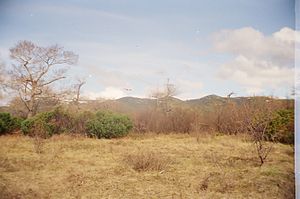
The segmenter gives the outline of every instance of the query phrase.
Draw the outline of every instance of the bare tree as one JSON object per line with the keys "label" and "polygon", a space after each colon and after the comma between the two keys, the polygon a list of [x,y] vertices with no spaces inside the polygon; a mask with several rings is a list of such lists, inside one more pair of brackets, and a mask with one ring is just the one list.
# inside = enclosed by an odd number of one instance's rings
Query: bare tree
{"label": "bare tree", "polygon": [[270,139],[268,143],[266,140],[265,136],[267,128],[269,124],[268,122],[261,122],[260,124],[254,125],[250,125],[250,132],[252,136],[253,142],[256,149],[257,154],[260,160],[260,166],[262,166],[271,151],[273,147],[273,142],[269,142],[271,141]]}
{"label": "bare tree", "polygon": [[175,85],[170,83],[170,81],[171,80],[167,79],[167,83],[165,84],[164,88],[160,90],[158,89],[154,91],[151,93],[151,97],[155,98],[157,103],[156,106],[157,107],[161,106],[163,109],[165,113],[167,113],[171,111],[170,102],[171,98],[178,94],[178,91]]}
{"label": "bare tree", "polygon": [[16,91],[24,104],[28,112],[27,117],[34,116],[38,108],[39,102],[41,99],[53,96],[53,87],[51,87],[54,83],[62,79],[66,78],[67,69],[66,65],[72,65],[77,63],[78,57],[77,55],[70,51],[65,51],[64,48],[57,45],[46,47],[41,47],[29,41],[21,41],[16,44],[16,46],[10,49],[10,56],[14,63],[11,70],[8,72],[10,79],[10,88]]}
{"label": "bare tree", "polygon": [[228,99],[232,97],[231,96],[235,94],[234,92],[230,92],[227,96]]}
{"label": "bare tree", "polygon": [[244,124],[247,130],[251,137],[257,153],[258,157],[260,161],[260,166],[262,166],[270,153],[272,151],[274,143],[274,139],[268,135],[267,134],[267,129],[273,119],[274,105],[272,104],[272,100],[267,103],[263,103],[263,101],[261,100],[255,100],[254,103],[250,104],[250,103],[243,104],[243,112],[244,112],[246,116],[244,122]]}
{"label": "bare tree", "polygon": [[170,83],[170,81],[168,77],[167,82],[165,86],[165,93],[166,97],[172,97],[178,94],[178,91],[175,85]]}
{"label": "bare tree", "polygon": [[81,89],[84,84],[86,84],[86,80],[83,78],[78,78],[77,77],[76,82],[74,85],[75,90],[76,94],[75,99],[74,97],[74,101],[77,105],[78,104],[80,99],[80,95]]}
{"label": "bare tree", "polygon": [[162,91],[157,88],[157,89],[152,91],[150,95],[150,97],[154,98],[155,100],[156,98],[156,108],[158,108],[162,98],[165,96],[164,91]]}

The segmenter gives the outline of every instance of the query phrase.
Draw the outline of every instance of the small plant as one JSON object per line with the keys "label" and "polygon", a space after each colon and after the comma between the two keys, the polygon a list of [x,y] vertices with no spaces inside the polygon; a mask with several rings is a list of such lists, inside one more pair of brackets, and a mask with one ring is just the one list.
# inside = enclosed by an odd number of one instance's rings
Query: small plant
{"label": "small plant", "polygon": [[206,191],[208,187],[209,181],[209,177],[210,179],[211,175],[209,175],[205,176],[205,177],[200,184],[199,190],[202,191]]}
{"label": "small plant", "polygon": [[256,131],[252,132],[252,137],[254,146],[255,146],[258,157],[260,161],[260,165],[258,166],[262,166],[270,153],[272,151],[274,142],[266,141],[264,137],[265,131],[265,130],[258,132]]}
{"label": "small plant", "polygon": [[128,164],[135,170],[140,172],[141,171],[156,171],[163,172],[170,163],[171,162],[169,158],[161,155],[161,154],[153,152],[146,151],[143,151],[125,156],[124,161]]}
{"label": "small plant", "polygon": [[108,112],[97,112],[95,116],[89,122],[88,120],[86,128],[89,136],[99,138],[113,138],[122,137],[128,134],[128,132],[132,129],[133,125],[131,121],[127,116],[119,114]]}

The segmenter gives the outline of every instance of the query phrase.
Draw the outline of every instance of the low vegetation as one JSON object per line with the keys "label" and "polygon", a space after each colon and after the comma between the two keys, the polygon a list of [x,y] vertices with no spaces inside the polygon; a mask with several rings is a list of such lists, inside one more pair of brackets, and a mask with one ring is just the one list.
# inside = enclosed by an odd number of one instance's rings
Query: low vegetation
{"label": "low vegetation", "polygon": [[133,126],[131,120],[127,116],[120,114],[109,112],[103,111],[99,111],[95,113],[90,112],[86,112],[75,114],[65,110],[60,107],[48,112],[43,112],[36,115],[25,120],[21,124],[21,131],[24,133],[22,134],[34,137],[48,138],[56,134],[60,134],[66,132],[68,133],[79,134],[91,137],[100,138],[115,138],[124,136],[131,130]]}
{"label": "low vegetation", "polygon": [[88,121],[86,126],[87,134],[92,137],[101,138],[113,138],[122,137],[126,135],[132,128],[133,127],[132,123],[128,117],[124,115],[108,112],[97,112],[92,118],[92,119]]}
{"label": "low vegetation", "polygon": [[0,112],[0,135],[7,134],[13,132],[15,130],[20,128],[21,123],[22,119],[20,118],[14,117],[9,113],[4,112]]}
{"label": "low vegetation", "polygon": [[44,138],[48,138],[55,134],[59,134],[64,132],[68,130],[72,127],[72,123],[71,116],[67,113],[57,108],[57,109],[47,112],[43,112],[36,115],[25,120],[21,123],[21,129],[24,135],[34,136],[38,136]]}
{"label": "low vegetation", "polygon": [[124,138],[107,140],[68,136],[63,135],[55,135],[48,139],[43,139],[42,153],[36,153],[33,142],[34,138],[19,136],[0,136],[0,188],[1,198],[115,198],[261,198],[294,198],[294,150],[290,145],[275,144],[265,164],[260,167],[253,144],[247,137],[225,135],[221,136],[199,135],[175,134],[164,135],[148,134],[141,135],[131,134]]}

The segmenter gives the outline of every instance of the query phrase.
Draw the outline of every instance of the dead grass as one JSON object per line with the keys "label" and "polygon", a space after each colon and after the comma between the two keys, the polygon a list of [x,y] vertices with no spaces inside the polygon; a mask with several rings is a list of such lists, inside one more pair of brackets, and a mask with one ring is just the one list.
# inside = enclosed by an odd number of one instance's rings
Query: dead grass
{"label": "dead grass", "polygon": [[151,151],[147,151],[143,150],[145,151],[139,151],[125,156],[124,161],[134,169],[134,170],[139,171],[159,171],[160,173],[164,172],[167,167],[171,162],[170,158],[156,152]]}
{"label": "dead grass", "polygon": [[122,139],[106,140],[98,140],[86,138],[77,138],[66,136],[59,136],[46,140],[43,144],[42,153],[36,153],[32,138],[5,136],[0,137],[0,198],[171,198],[294,198],[294,163],[292,147],[276,143],[272,152],[263,166],[259,167],[259,162],[252,144],[239,137],[221,136],[193,136],[176,134],[162,135],[153,135],[151,136],[130,136]]}

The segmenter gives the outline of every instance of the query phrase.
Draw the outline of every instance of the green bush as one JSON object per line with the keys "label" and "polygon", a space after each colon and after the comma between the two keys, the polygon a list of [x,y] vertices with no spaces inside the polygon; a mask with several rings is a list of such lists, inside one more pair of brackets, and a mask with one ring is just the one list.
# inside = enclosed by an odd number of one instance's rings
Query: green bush
{"label": "green bush", "polygon": [[10,114],[8,113],[7,113],[3,112],[5,113],[0,113],[0,134],[4,134],[10,131],[12,123],[12,119]]}
{"label": "green bush", "polygon": [[275,141],[276,141],[287,144],[294,144],[294,110],[292,109],[283,109],[285,110],[280,110],[275,113],[273,119],[270,123],[267,129],[267,136],[269,137],[273,137]]}
{"label": "green bush", "polygon": [[46,138],[50,137],[55,134],[59,134],[66,131],[70,129],[72,125],[72,119],[68,113],[57,108],[58,109],[52,110],[54,111],[44,112],[40,113],[31,118],[29,118],[25,120],[21,123],[21,129],[24,135],[35,136],[43,137]]}
{"label": "green bush", "polygon": [[1,135],[12,132],[14,130],[19,128],[21,123],[22,119],[14,117],[11,116],[10,113],[2,112],[0,114],[0,135]]}
{"label": "green bush", "polygon": [[4,121],[0,120],[0,135],[4,134],[7,130],[6,129],[6,125],[5,125]]}
{"label": "green bush", "polygon": [[133,125],[131,121],[127,116],[119,114],[108,112],[97,112],[93,118],[87,122],[86,130],[87,128],[87,134],[92,137],[101,138],[115,138],[124,136],[132,129]]}

